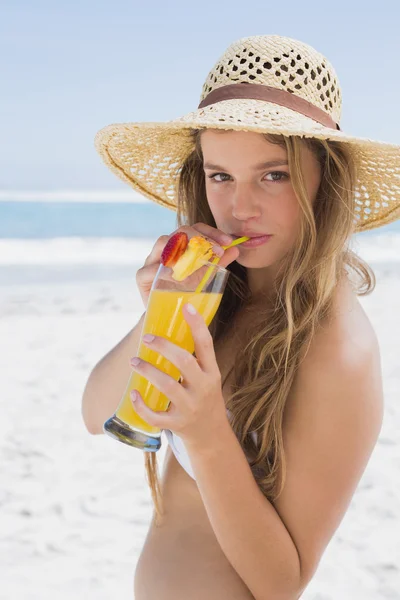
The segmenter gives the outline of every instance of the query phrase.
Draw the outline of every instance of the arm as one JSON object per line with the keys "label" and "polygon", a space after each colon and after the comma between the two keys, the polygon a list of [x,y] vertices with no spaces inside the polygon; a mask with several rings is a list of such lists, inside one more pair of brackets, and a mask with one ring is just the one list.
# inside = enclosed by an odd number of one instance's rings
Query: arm
{"label": "arm", "polygon": [[299,587],[300,573],[300,563],[296,548],[287,529],[272,504],[264,497],[253,476],[241,446],[228,422],[227,426],[205,451],[192,449],[186,444],[197,485],[211,524],[220,545],[227,558],[254,596],[255,600],[284,600],[297,597],[291,593]]}
{"label": "arm", "polygon": [[84,390],[82,402],[82,416],[87,429],[92,434],[103,434],[102,424],[115,412],[125,390],[131,372],[130,359],[137,351],[143,324],[146,312],[144,312],[139,321],[131,331],[111,350],[99,361],[90,374]]}
{"label": "arm", "polygon": [[206,448],[187,448],[200,492],[213,529],[224,553],[257,600],[294,600],[298,598],[313,576],[323,552],[343,517],[377,440],[382,420],[382,393],[380,376],[379,353],[376,346],[365,350],[352,344],[339,348],[326,343],[315,347],[301,364],[288,401],[283,427],[284,444],[287,463],[287,474],[284,489],[274,505],[263,496],[254,479],[242,449],[230,426],[221,431],[220,437]]}

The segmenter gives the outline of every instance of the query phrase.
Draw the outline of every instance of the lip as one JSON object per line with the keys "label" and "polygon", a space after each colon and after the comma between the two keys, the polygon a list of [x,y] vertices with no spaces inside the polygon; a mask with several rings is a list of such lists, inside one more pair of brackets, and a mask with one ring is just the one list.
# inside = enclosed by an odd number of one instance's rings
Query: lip
{"label": "lip", "polygon": [[233,237],[235,238],[244,237],[242,236],[250,237],[252,238],[266,236],[271,234],[267,234],[255,232],[245,232],[238,234],[234,233],[230,234],[232,238]]}
{"label": "lip", "polygon": [[259,246],[264,244],[273,236],[271,235],[263,235],[259,236],[253,236],[248,240],[238,245],[238,248],[242,247],[243,248],[251,248]]}

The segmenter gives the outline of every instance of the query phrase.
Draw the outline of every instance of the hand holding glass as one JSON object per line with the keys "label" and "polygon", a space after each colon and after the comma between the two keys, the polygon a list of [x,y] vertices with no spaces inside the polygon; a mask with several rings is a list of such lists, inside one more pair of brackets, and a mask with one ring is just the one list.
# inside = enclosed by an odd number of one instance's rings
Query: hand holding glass
{"label": "hand holding glass", "polygon": [[[194,351],[194,342],[190,328],[183,315],[182,306],[188,302],[192,303],[209,326],[220,304],[227,280],[230,272],[217,264],[207,262],[183,281],[172,280],[172,269],[160,264],[150,292],[137,355],[178,381],[181,375],[177,367],[159,353],[150,349],[141,341],[146,333],[164,337],[192,354]],[[135,389],[139,391],[146,405],[155,411],[166,411],[171,401],[152,384],[136,371],[132,371],[127,387],[115,414],[103,424],[104,432],[118,440],[145,451],[157,451],[161,446],[161,429],[151,426],[140,417],[134,409],[130,396],[131,390]],[[204,286],[199,284],[202,280],[206,282]],[[197,291],[199,287],[203,291]]]}

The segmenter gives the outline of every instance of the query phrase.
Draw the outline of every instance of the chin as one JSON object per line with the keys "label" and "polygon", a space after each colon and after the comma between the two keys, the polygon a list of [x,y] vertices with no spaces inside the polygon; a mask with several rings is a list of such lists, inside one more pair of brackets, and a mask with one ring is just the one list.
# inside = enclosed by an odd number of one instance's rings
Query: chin
{"label": "chin", "polygon": [[250,253],[247,255],[240,254],[236,260],[236,262],[245,267],[252,268],[264,268],[272,266],[276,261],[270,258],[263,258],[262,256],[258,256],[258,257]]}

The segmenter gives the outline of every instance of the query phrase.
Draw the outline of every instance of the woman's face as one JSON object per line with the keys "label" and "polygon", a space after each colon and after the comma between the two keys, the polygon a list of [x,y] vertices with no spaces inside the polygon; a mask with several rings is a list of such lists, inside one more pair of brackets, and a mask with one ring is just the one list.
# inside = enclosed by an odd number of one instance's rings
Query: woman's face
{"label": "woman's face", "polygon": [[[241,131],[208,129],[201,133],[201,146],[204,159],[203,164],[208,202],[218,228],[225,232],[245,235],[248,230],[259,235],[266,234],[273,235],[265,244],[252,248],[237,247],[240,251],[237,261],[242,265],[251,269],[263,268],[265,276],[275,270],[269,267],[277,265],[295,243],[300,219],[300,208],[290,180],[286,149],[268,141],[259,133]],[[315,200],[320,181],[320,168],[316,157],[305,145],[302,150],[301,160],[308,194],[312,202]],[[264,166],[260,163],[272,163]]]}

